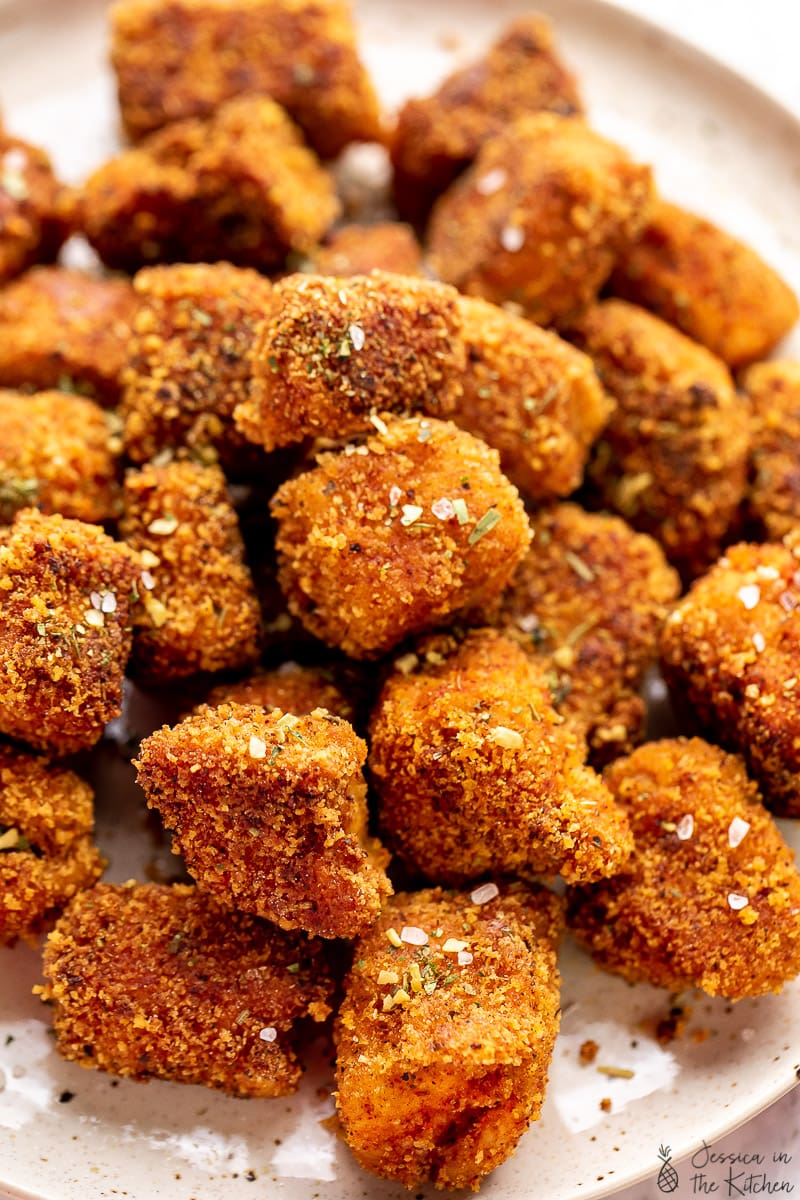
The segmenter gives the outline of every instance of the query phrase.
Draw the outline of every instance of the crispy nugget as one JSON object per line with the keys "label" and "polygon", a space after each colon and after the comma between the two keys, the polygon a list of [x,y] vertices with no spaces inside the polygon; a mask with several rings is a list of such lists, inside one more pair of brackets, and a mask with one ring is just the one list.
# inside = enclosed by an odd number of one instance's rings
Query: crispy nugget
{"label": "crispy nugget", "polygon": [[751,480],[747,498],[749,513],[770,540],[778,540],[800,524],[800,472],[797,467],[800,456],[800,362],[777,361],[755,364],[741,375],[740,384],[749,399],[752,411],[751,464]]}
{"label": "crispy nugget", "polygon": [[233,409],[249,398],[252,378],[252,354],[259,324],[270,309],[272,284],[254,271],[218,263],[159,266],[138,271],[133,283],[138,303],[132,323],[132,335],[128,344],[121,414],[125,422],[124,437],[126,452],[135,463],[145,462],[166,447],[186,446],[208,460],[218,454],[226,468],[234,468],[255,452],[233,425]]}
{"label": "crispy nugget", "polygon": [[89,748],[98,741],[107,722],[120,714],[123,676],[131,648],[131,610],[140,567],[135,555],[125,546],[112,540],[98,526],[22,509],[0,548],[0,733],[25,740],[33,747],[59,756]]}
{"label": "crispy nugget", "polygon": [[237,682],[222,684],[212,689],[206,698],[206,703],[211,706],[227,703],[259,706],[269,711],[275,709],[298,716],[306,715],[318,708],[324,708],[352,724],[355,714],[354,706],[337,684],[335,671],[329,668],[305,666],[289,660],[273,670],[259,672]]}
{"label": "crispy nugget", "polygon": [[563,324],[592,302],[611,272],[619,253],[641,232],[649,212],[652,189],[650,168],[634,163],[620,147],[595,133],[581,120],[540,114],[518,118],[484,145],[472,167],[441,197],[433,211],[429,232],[430,264],[436,275],[467,293],[499,303],[512,300],[528,318],[542,325]]}
{"label": "crispy nugget", "polygon": [[531,531],[517,490],[501,475],[497,452],[449,423],[412,418],[391,421],[378,436],[342,452],[319,455],[317,467],[282,485],[270,504],[278,525],[279,580],[292,610],[312,633],[355,658],[376,658],[410,635],[447,623],[461,610],[488,604],[502,589],[528,548]]}
{"label": "crispy nugget", "polygon": [[669,559],[691,578],[715,559],[745,492],[750,427],[748,403],[736,393],[726,366],[705,349],[646,311],[623,301],[609,300],[591,307],[570,331],[570,337],[592,357],[604,387],[618,403],[599,444],[589,473],[603,503],[627,519],[635,528],[659,539]]}
{"label": "crispy nugget", "polygon": [[93,822],[93,795],[89,786],[75,774],[41,758],[0,744],[0,944],[12,944],[21,937],[33,940],[53,916],[80,890],[92,886],[101,875],[104,863],[92,842]]}
{"label": "crispy nugget", "polygon": [[210,897],[187,885],[168,886],[130,882],[120,885],[102,884],[75,899],[49,936],[45,947],[43,971],[48,981],[40,994],[52,1004],[57,1048],[65,1058],[81,1065],[140,1080],[153,1077],[217,1088],[237,1096],[276,1097],[296,1092],[303,1068],[296,1057],[296,1022],[307,1016],[322,1022],[329,1013],[333,984],[322,943],[288,934],[257,918],[224,910]]}
{"label": "crispy nugget", "polygon": [[332,181],[283,110],[267,97],[248,96],[230,101],[208,120],[185,120],[166,127],[100,167],[85,183],[79,202],[83,232],[106,265],[128,271],[159,261],[214,262],[224,258],[235,264],[267,270],[280,269],[290,251],[311,251],[339,214],[339,204]]}
{"label": "crispy nugget", "polygon": [[442,1189],[477,1188],[481,1179],[513,1153],[520,1137],[541,1112],[550,1061],[559,1023],[559,981],[555,957],[563,920],[560,902],[548,892],[516,883],[501,888],[489,884],[466,895],[436,889],[392,897],[374,927],[358,942],[335,1032],[337,1047],[337,1107],[346,1140],[362,1167],[412,1188],[429,1180]]}
{"label": "crispy nugget", "polygon": [[0,126],[0,284],[10,280],[35,263],[48,263],[54,261],[63,242],[70,232],[69,217],[70,206],[67,190],[56,180],[48,155],[41,149],[12,136]]}
{"label": "crispy nugget", "polygon": [[613,293],[648,308],[708,348],[733,368],[765,356],[794,324],[800,315],[797,297],[783,279],[759,257],[754,250],[705,219],[660,199],[652,208],[647,226],[637,242],[623,250],[611,282]]}
{"label": "crispy nugget", "polygon": [[356,224],[344,225],[329,234],[324,244],[311,255],[314,270],[317,274],[344,277],[367,274],[375,269],[396,274],[424,277],[422,250],[410,226],[397,222],[382,222],[370,224]]}
{"label": "crispy nugget", "polygon": [[220,468],[176,461],[163,466],[150,465],[127,473],[124,486],[124,514],[119,526],[122,536],[139,555],[146,568],[139,581],[141,606],[137,613],[132,666],[136,673],[152,681],[175,680],[198,672],[232,669],[253,663],[258,659],[260,614],[252,579],[244,558],[244,549],[238,523]]}
{"label": "crispy nugget", "polygon": [[783,544],[736,545],[693,587],[667,620],[661,638],[662,669],[678,702],[688,701],[693,717],[725,747],[742,754],[771,808],[787,815],[800,816],[800,542],[795,534]]}
{"label": "crispy nugget", "polygon": [[643,734],[645,707],[639,693],[645,669],[658,657],[658,637],[670,604],[681,591],[677,573],[669,566],[659,545],[647,535],[635,533],[622,519],[611,515],[586,513],[574,504],[559,504],[538,510],[532,518],[533,544],[500,601],[492,622],[536,655],[547,674],[556,709],[586,737],[595,763],[628,751]]}
{"label": "crispy nugget", "polygon": [[111,60],[116,74],[122,119],[128,134],[134,139],[179,118],[210,115],[223,101],[244,92],[265,93],[287,109],[319,154],[334,158],[349,142],[380,140],[381,130],[377,96],[357,53],[350,5],[340,0],[246,0],[120,0],[111,11]]}
{"label": "crispy nugget", "polygon": [[461,641],[446,633],[421,641],[415,652],[401,657],[385,683],[370,721],[370,771],[380,799],[379,818],[389,843],[412,868],[430,879],[457,885],[492,871],[515,874],[524,870],[561,875],[573,882],[596,879],[622,868],[632,847],[627,820],[595,773],[583,765],[583,744],[554,710],[543,670],[514,641],[493,629],[471,630]]}
{"label": "crispy nugget", "polygon": [[116,404],[134,304],[134,295],[129,281],[117,278],[100,278],[62,267],[36,267],[0,291],[0,385],[44,390],[56,387],[84,392],[104,404]]}
{"label": "crispy nugget", "polygon": [[325,938],[357,936],[371,925],[392,889],[384,871],[390,857],[377,840],[367,834],[366,786],[361,772],[367,748],[347,722],[320,708],[303,717],[251,705],[223,704],[216,707],[202,706],[175,728],[164,727],[143,741],[136,765],[149,807],[158,809],[167,827],[175,832],[174,845],[201,888],[229,907],[265,917],[286,929],[300,929]]}
{"label": "crispy nugget", "polygon": [[453,420],[500,451],[501,468],[524,494],[537,500],[566,495],[579,486],[592,443],[606,423],[615,405],[599,385],[591,360],[557,336],[484,301],[464,297],[459,304],[467,350],[467,367]]}
{"label": "crispy nugget", "polygon": [[594,885],[575,889],[569,898],[569,924],[601,965],[631,981],[643,981],[677,991],[693,986],[733,1000],[780,990],[783,984],[800,973],[800,878],[791,853],[739,759],[699,739],[676,738],[647,744],[626,759],[617,760],[606,772],[606,782],[630,818],[636,849],[626,872]]}
{"label": "crispy nugget", "polygon": [[550,24],[538,14],[524,15],[511,23],[482,58],[452,73],[429,98],[408,100],[400,111],[391,142],[395,197],[400,213],[415,222],[423,221],[435,200],[475,158],[483,145],[497,136],[517,117],[537,111],[551,111],[565,116],[581,112],[582,107],[575,79],[558,58]]}
{"label": "crispy nugget", "polygon": [[0,389],[0,521],[10,521],[19,509],[35,505],[40,511],[90,522],[99,522],[113,518],[119,510],[116,443],[104,411],[89,399],[56,391],[45,391],[32,396]]}
{"label": "crispy nugget", "polygon": [[273,310],[262,330],[254,352],[254,377],[249,398],[238,406],[234,414],[237,425],[247,438],[269,450],[312,436],[345,437],[370,428],[370,412],[416,409],[447,417],[460,391],[466,356],[455,290],[436,283],[376,272],[346,279],[300,274],[287,277],[275,285]]}

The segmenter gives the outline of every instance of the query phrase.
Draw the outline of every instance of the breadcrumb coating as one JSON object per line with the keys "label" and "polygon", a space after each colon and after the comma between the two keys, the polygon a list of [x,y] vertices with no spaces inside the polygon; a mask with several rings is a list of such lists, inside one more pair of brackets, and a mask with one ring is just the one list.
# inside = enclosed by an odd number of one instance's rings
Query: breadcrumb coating
{"label": "breadcrumb coating", "polygon": [[740,376],[740,385],[750,401],[752,413],[751,436],[751,478],[747,499],[749,513],[770,540],[778,540],[800,524],[800,474],[797,466],[800,455],[800,362],[776,361],[754,364]]}
{"label": "breadcrumb coating", "polygon": [[260,612],[237,520],[221,469],[178,460],[163,466],[150,465],[127,473],[124,485],[124,511],[119,532],[147,566],[139,581],[140,606],[137,611],[132,664],[135,673],[153,681],[180,679],[201,671],[236,669],[256,662],[259,654]]}
{"label": "breadcrumb coating", "polygon": [[41,390],[58,387],[88,394],[103,404],[114,405],[119,397],[121,372],[134,304],[134,295],[129,281],[117,278],[97,278],[76,270],[59,267],[35,267],[0,291],[0,386]]}
{"label": "breadcrumb coating", "polygon": [[665,623],[660,641],[663,672],[678,702],[688,701],[694,719],[726,748],[742,754],[752,775],[759,783],[768,806],[785,815],[800,817],[800,543],[795,535],[783,544],[739,544],[728,549],[724,557],[695,583]]}
{"label": "breadcrumb coating", "polygon": [[559,59],[550,23],[537,14],[523,15],[507,26],[483,57],[451,74],[430,97],[409,100],[401,107],[391,142],[395,199],[401,214],[417,223],[425,219],[434,201],[476,157],[483,145],[499,135],[517,117],[540,110],[551,111],[567,116],[581,112],[582,106],[575,78]]}
{"label": "breadcrumb coating", "polygon": [[726,366],[703,347],[644,310],[620,300],[609,300],[592,306],[570,330],[570,337],[591,356],[604,387],[618,403],[596,450],[590,473],[602,503],[620,514],[636,529],[653,535],[661,544],[669,560],[689,577],[695,576],[717,557],[721,544],[736,515],[745,492],[750,430],[749,405],[735,390]]}
{"label": "breadcrumb coating", "polygon": [[0,744],[0,944],[12,945],[21,937],[32,941],[76,892],[93,884],[100,877],[104,864],[93,842],[93,795],[89,786],[75,774],[44,759]]}
{"label": "breadcrumb coating", "polygon": [[370,926],[392,889],[384,870],[390,858],[379,842],[367,834],[366,786],[361,773],[367,748],[348,723],[321,708],[301,717],[253,705],[227,704],[201,707],[173,729],[166,725],[143,741],[136,765],[149,807],[159,810],[166,826],[175,832],[174,845],[201,888],[229,907],[270,919],[285,929],[298,929],[327,938],[356,936]]}
{"label": "breadcrumb coating", "polygon": [[283,279],[275,286],[273,311],[263,326],[254,354],[254,377],[249,398],[235,409],[236,424],[247,438],[269,450],[312,436],[347,437],[371,428],[370,413],[418,409],[445,417],[451,413],[459,393],[466,357],[455,290],[436,283],[376,272],[368,276],[341,278],[298,274]]}
{"label": "breadcrumb coating", "polygon": [[524,316],[541,325],[564,324],[592,302],[609,276],[620,252],[640,233],[648,217],[652,192],[651,169],[633,162],[622,148],[597,134],[582,121],[546,113],[520,117],[483,145],[472,167],[436,202],[429,230],[429,261],[435,275],[466,293],[498,303],[514,301]]}
{"label": "breadcrumb coating", "polygon": [[70,231],[69,223],[70,203],[68,191],[55,177],[49,157],[42,149],[11,135],[0,126],[0,285],[12,279],[34,264],[53,262]]}
{"label": "breadcrumb coating", "polygon": [[344,277],[369,274],[373,269],[401,275],[425,277],[422,256],[422,249],[410,226],[399,222],[381,222],[372,224],[353,224],[341,226],[328,235],[324,243],[312,256],[313,269],[317,274]]}
{"label": "breadcrumb coating", "polygon": [[613,293],[648,308],[712,351],[731,367],[737,367],[765,356],[792,327],[800,315],[797,297],[783,279],[748,246],[702,217],[660,199],[653,206],[648,223],[639,240],[622,253],[611,282]]}
{"label": "breadcrumb coating", "polygon": [[678,992],[690,986],[733,1000],[781,990],[783,984],[800,973],[800,879],[792,853],[760,799],[757,786],[748,779],[742,760],[698,739],[675,738],[648,744],[608,767],[605,781],[630,818],[636,849],[626,872],[569,894],[568,924],[600,965],[632,981],[643,981]]}
{"label": "breadcrumb coating", "polygon": [[336,1027],[337,1059],[337,1106],[346,1141],[363,1168],[411,1188],[430,1181],[441,1189],[477,1188],[483,1177],[513,1154],[523,1132],[540,1116],[559,1019],[559,982],[555,956],[563,922],[561,902],[547,891],[515,883],[487,889],[494,897],[484,901],[480,890],[467,894],[434,889],[392,897],[373,928],[357,943]]}
{"label": "breadcrumb coating", "polygon": [[247,96],[231,100],[206,120],[184,120],[168,126],[104,164],[86,181],[78,202],[82,230],[102,260],[109,266],[132,272],[147,264],[164,261],[214,262],[224,259],[238,265],[273,271],[282,267],[290,251],[310,252],[337,217],[340,209],[333,182],[283,110],[267,97]]}
{"label": "breadcrumb coating", "polygon": [[321,707],[352,724],[355,716],[354,706],[337,684],[335,669],[307,666],[290,661],[272,670],[259,672],[237,682],[222,684],[212,689],[206,698],[206,703],[211,706],[227,703],[259,706],[269,711],[275,709],[298,716],[306,715]]}
{"label": "breadcrumb coating", "polygon": [[370,723],[370,772],[379,796],[379,820],[391,847],[414,869],[433,881],[458,885],[488,872],[561,874],[571,882],[596,879],[622,869],[633,846],[626,818],[595,773],[583,764],[583,744],[553,709],[544,672],[515,642],[494,629],[472,630],[460,641],[451,634],[434,635],[397,660],[382,689]]}
{"label": "breadcrumb coating", "polygon": [[117,81],[122,121],[133,140],[178,118],[210,115],[224,101],[243,92],[268,94],[287,109],[320,155],[334,158],[349,142],[381,140],[381,127],[377,96],[357,52],[350,6],[339,0],[242,0],[121,0],[111,8],[111,58]]}
{"label": "breadcrumb coating", "polygon": [[95,525],[23,509],[0,546],[0,732],[51,754],[63,755],[89,748],[98,741],[107,722],[120,715],[123,677],[131,648],[131,610],[140,568],[137,557],[125,546],[114,541]]}
{"label": "breadcrumb coating", "polygon": [[56,1046],[63,1057],[80,1065],[142,1080],[153,1077],[209,1086],[240,1097],[277,1097],[296,1092],[303,1068],[295,1053],[295,1024],[306,1016],[322,1022],[330,1011],[333,984],[322,943],[280,930],[246,914],[225,911],[210,897],[188,885],[167,886],[130,881],[122,885],[102,884],[76,898],[60,919],[45,945],[43,999],[52,1002]]}
{"label": "breadcrumb coating", "polygon": [[317,467],[282,485],[270,504],[278,525],[279,580],[291,610],[312,633],[354,658],[374,658],[386,652],[408,636],[450,622],[461,610],[486,605],[502,590],[530,544],[529,523],[517,491],[501,474],[497,452],[449,423],[411,417],[382,424],[384,432],[342,452],[319,455]]}

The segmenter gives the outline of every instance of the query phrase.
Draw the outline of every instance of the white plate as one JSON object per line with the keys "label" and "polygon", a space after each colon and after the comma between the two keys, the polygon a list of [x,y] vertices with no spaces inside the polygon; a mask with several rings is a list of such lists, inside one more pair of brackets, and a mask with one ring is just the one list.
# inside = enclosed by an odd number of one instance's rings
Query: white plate
{"label": "white plate", "polygon": [[[36,953],[23,946],[0,954],[0,1062],[6,1082],[0,1093],[0,1190],[10,1196],[68,1200],[124,1195],[138,1200],[226,1200],[267,1195],[285,1200],[389,1200],[409,1193],[363,1174],[322,1122],[332,1107],[316,1090],[330,1084],[330,1071],[321,1055],[297,1097],[286,1101],[237,1101],[196,1087],[122,1082],[60,1061],[47,1034],[47,1014],[29,994],[39,977]],[[779,995],[735,1005],[693,996],[688,1032],[662,1050],[646,1029],[667,1014],[672,1000],[664,991],[627,985],[594,969],[589,960],[568,946],[563,960],[565,1015],[543,1119],[524,1137],[516,1157],[491,1176],[482,1193],[497,1200],[520,1200],[534,1193],[549,1200],[588,1200],[657,1173],[659,1144],[670,1145],[675,1161],[733,1128],[790,1089],[800,1070],[800,984]],[[799,289],[800,131],[792,116],[721,66],[634,17],[590,0],[539,0],[537,7],[554,13],[564,51],[579,73],[594,124],[655,164],[662,190],[745,236]],[[116,129],[111,83],[104,67],[103,2],[67,3],[56,0],[0,0],[0,100],[10,127],[47,145],[64,173],[75,179],[114,149]],[[483,46],[505,20],[529,7],[525,0],[363,0],[357,3],[366,55],[387,105],[413,90],[422,94],[451,66]],[[170,868],[120,763],[98,807],[100,841],[112,860],[111,879],[142,873],[146,864]],[[577,1047],[592,1035],[601,1045],[603,1063],[635,1069],[634,1079],[611,1079],[576,1064]],[[800,848],[799,830],[783,823],[795,848]],[[610,1115],[598,1107],[605,1096],[613,1101]]]}

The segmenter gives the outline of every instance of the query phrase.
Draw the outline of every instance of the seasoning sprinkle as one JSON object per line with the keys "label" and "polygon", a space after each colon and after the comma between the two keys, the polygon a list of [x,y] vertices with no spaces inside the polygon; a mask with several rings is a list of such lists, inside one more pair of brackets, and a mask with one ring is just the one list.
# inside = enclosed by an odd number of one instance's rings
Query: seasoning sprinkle
{"label": "seasoning sprinkle", "polygon": [[395,660],[394,667],[404,675],[408,675],[413,672],[419,663],[419,659],[417,655],[412,652],[402,656]]}
{"label": "seasoning sprinkle", "polygon": [[86,624],[95,628],[100,628],[104,627],[104,617],[102,613],[96,609],[92,608],[85,612],[84,617]]}
{"label": "seasoning sprinkle", "polygon": [[757,631],[752,637],[752,642],[757,652],[759,653],[763,652],[766,647],[766,641],[763,634]]}
{"label": "seasoning sprinkle", "polygon": [[395,985],[399,983],[399,974],[395,971],[381,970],[377,978],[377,982],[379,986],[390,985]]}
{"label": "seasoning sprinkle", "polygon": [[153,590],[155,587],[155,582],[154,578],[150,572],[145,570],[140,573],[140,580],[143,587],[147,590]]}
{"label": "seasoning sprinkle", "polygon": [[468,540],[469,546],[473,546],[484,536],[492,530],[501,520],[501,514],[495,507],[491,507],[480,519],[471,533]]}
{"label": "seasoning sprinkle", "polygon": [[505,749],[514,750],[521,749],[524,743],[522,735],[518,732],[502,725],[498,725],[487,732],[487,738],[491,741]]}
{"label": "seasoning sprinkle", "polygon": [[370,414],[370,421],[378,433],[385,436],[388,432],[388,428],[385,422],[378,415],[373,413],[374,414]]}
{"label": "seasoning sprinkle", "polygon": [[596,1069],[598,1073],[613,1078],[629,1079],[634,1078],[635,1072],[630,1069],[612,1066],[598,1066]]}
{"label": "seasoning sprinkle", "polygon": [[390,507],[397,507],[402,497],[403,493],[402,489],[395,485],[391,487],[389,494],[389,499]]}
{"label": "seasoning sprinkle", "polygon": [[750,829],[750,823],[737,816],[732,819],[728,829],[728,843],[731,848],[735,848],[739,846],[746,836]]}
{"label": "seasoning sprinkle", "polygon": [[168,536],[175,532],[179,523],[176,517],[170,515],[166,515],[155,519],[148,525],[147,531],[155,536]]}
{"label": "seasoning sprinkle", "polygon": [[477,905],[483,905],[496,898],[499,894],[499,889],[496,884],[492,882],[488,882],[474,889],[470,894],[470,898],[471,902]]}
{"label": "seasoning sprinkle", "polygon": [[579,555],[569,550],[564,550],[564,557],[565,560],[577,576],[587,582],[592,582],[596,579],[596,575],[595,571],[591,569]]}
{"label": "seasoning sprinkle", "polygon": [[267,745],[265,741],[253,734],[249,740],[248,748],[249,756],[254,759],[262,759],[266,757]]}
{"label": "seasoning sprinkle", "polygon": [[456,954],[467,949],[469,943],[466,941],[454,938],[448,938],[444,943],[441,950],[445,953],[452,953]]}
{"label": "seasoning sprinkle", "polygon": [[400,948],[402,945],[402,940],[393,926],[386,930],[385,935],[390,944],[396,948]]}
{"label": "seasoning sprinkle", "polygon": [[117,600],[115,595],[109,591],[105,591],[102,595],[100,609],[103,614],[111,614],[115,612],[117,608]]}
{"label": "seasoning sprinkle", "polygon": [[469,521],[469,515],[466,503],[462,498],[457,498],[452,501],[453,511],[460,525],[466,525]]}
{"label": "seasoning sprinkle", "polygon": [[362,350],[365,344],[365,333],[362,327],[357,324],[352,324],[349,328],[349,334],[353,347],[357,351]]}
{"label": "seasoning sprinkle", "polygon": [[402,514],[400,523],[405,527],[413,525],[423,514],[423,507],[416,505],[409,505],[407,504],[402,506]]}

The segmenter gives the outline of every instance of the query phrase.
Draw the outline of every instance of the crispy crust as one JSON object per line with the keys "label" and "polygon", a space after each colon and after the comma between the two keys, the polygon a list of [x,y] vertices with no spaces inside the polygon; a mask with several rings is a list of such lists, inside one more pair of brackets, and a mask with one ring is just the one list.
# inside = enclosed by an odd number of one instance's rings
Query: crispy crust
{"label": "crispy crust", "polygon": [[55,177],[49,157],[43,150],[9,134],[0,127],[0,283],[4,283],[38,262],[52,262],[70,231],[70,204],[68,192]]}
{"label": "crispy crust", "polygon": [[751,481],[747,499],[749,512],[770,540],[778,540],[800,524],[800,475],[797,464],[800,453],[800,362],[776,361],[755,364],[741,375],[740,384],[749,399],[752,408]]}
{"label": "crispy crust", "polygon": [[323,708],[352,724],[355,713],[354,706],[337,685],[335,670],[306,666],[290,661],[273,670],[259,672],[237,682],[222,684],[212,689],[206,698],[206,703],[211,706],[227,703],[258,706],[268,710],[276,709],[299,716],[306,715],[318,708]]}
{"label": "crispy crust", "polygon": [[410,226],[397,222],[380,222],[372,224],[353,224],[342,226],[328,235],[324,243],[312,256],[313,269],[317,274],[344,277],[367,274],[374,270],[419,277],[425,276],[422,258],[422,249]]}

